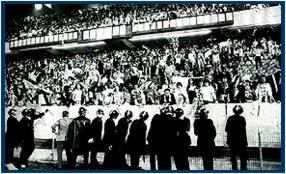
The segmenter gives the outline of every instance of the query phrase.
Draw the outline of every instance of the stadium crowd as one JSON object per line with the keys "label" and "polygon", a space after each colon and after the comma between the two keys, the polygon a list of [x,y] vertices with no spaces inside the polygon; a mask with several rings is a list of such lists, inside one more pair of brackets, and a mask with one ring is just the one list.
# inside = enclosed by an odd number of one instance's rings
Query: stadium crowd
{"label": "stadium crowd", "polygon": [[56,13],[52,10],[40,15],[27,16],[19,19],[9,20],[7,21],[6,30],[6,40],[17,39],[23,39],[28,37],[43,36],[71,31],[76,31],[91,28],[124,24],[129,24],[143,22],[150,22],[160,20],[173,19],[183,17],[226,12],[243,10],[264,8],[270,6],[270,4],[189,4],[146,4],[142,5],[126,4],[99,4],[91,6],[88,8],[80,8],[76,10],[69,10],[62,13]]}
{"label": "stadium crowd", "polygon": [[[88,53],[72,55],[44,57],[40,59],[28,57],[7,62],[6,75],[6,106],[21,106],[34,104],[45,105],[105,105],[115,104],[119,105],[128,104],[132,105],[173,104],[181,105],[190,104],[200,101],[204,103],[245,102],[252,102],[258,100],[264,102],[270,102],[279,101],[280,81],[270,77],[280,73],[279,61],[281,52],[280,43],[271,39],[271,37],[257,37],[245,35],[245,38],[238,39],[230,38],[225,41],[208,41],[201,44],[188,41],[166,45],[162,47],[146,47],[133,49],[113,50],[101,50]],[[184,83],[175,79],[188,79],[188,84]]]}

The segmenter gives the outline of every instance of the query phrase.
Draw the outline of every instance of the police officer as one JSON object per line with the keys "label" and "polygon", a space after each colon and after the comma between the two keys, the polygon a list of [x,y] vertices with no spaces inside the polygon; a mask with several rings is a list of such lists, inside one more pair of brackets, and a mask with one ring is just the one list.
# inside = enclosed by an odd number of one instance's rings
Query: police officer
{"label": "police officer", "polygon": [[240,115],[243,113],[243,109],[240,105],[236,105],[233,109],[234,115],[230,116],[227,121],[226,125],[225,130],[227,133],[227,144],[228,144],[230,148],[230,152],[232,167],[233,170],[237,170],[237,161],[236,156],[238,155],[240,156],[241,166],[241,170],[247,170],[247,147],[248,143],[247,140],[246,127],[246,123],[245,118]]}
{"label": "police officer", "polygon": [[174,121],[176,132],[175,144],[174,157],[175,163],[177,170],[189,170],[188,151],[188,149],[191,143],[191,141],[190,137],[188,133],[190,130],[190,121],[188,118],[184,117],[183,118],[184,112],[181,108],[177,108],[175,111],[175,123]]}
{"label": "police officer", "polygon": [[104,125],[104,134],[103,139],[105,155],[104,158],[103,167],[106,169],[111,169],[115,168],[116,161],[114,157],[114,147],[116,136],[116,128],[114,120],[119,116],[119,112],[115,110],[112,110],[109,115],[109,117],[106,121]]}
{"label": "police officer", "polygon": [[67,146],[71,153],[70,167],[75,167],[76,162],[78,154],[79,155],[83,155],[84,157],[84,167],[87,167],[88,163],[89,153],[89,148],[88,142],[91,138],[91,123],[90,119],[86,118],[86,110],[84,107],[80,107],[79,110],[79,116],[73,119],[74,120],[70,123],[67,135]]}
{"label": "police officer", "polygon": [[96,168],[100,167],[100,165],[97,159],[97,154],[102,147],[102,131],[103,125],[102,118],[105,115],[103,110],[102,109],[98,109],[96,113],[96,117],[93,120],[91,124],[92,139],[88,142],[92,143],[91,152],[91,167],[95,167]]}
{"label": "police officer", "polygon": [[157,155],[158,159],[158,169],[161,170],[171,170],[171,156],[173,153],[174,149],[176,132],[175,129],[174,120],[173,113],[174,115],[174,110],[172,106],[167,106],[165,110],[164,111],[162,118],[161,116],[159,121],[160,123],[160,128],[158,134],[158,151]]}
{"label": "police officer", "polygon": [[213,123],[211,119],[208,119],[208,115],[209,111],[207,109],[203,108],[202,108],[199,113],[199,119],[196,119],[194,123],[194,134],[198,136],[197,141],[197,145],[203,160],[203,165],[205,170],[213,170],[213,153],[215,145],[214,138],[215,140],[216,134],[216,130]]}
{"label": "police officer", "polygon": [[130,130],[129,135],[127,141],[128,149],[130,154],[131,162],[131,167],[134,169],[139,169],[139,160],[141,155],[145,152],[146,140],[146,135],[147,127],[145,123],[149,116],[148,112],[144,111],[140,113],[139,118],[139,119],[133,121],[133,122],[130,127]]}
{"label": "police officer", "polygon": [[114,149],[115,155],[114,157],[117,158],[117,168],[125,168],[128,166],[126,162],[125,156],[126,146],[126,137],[128,132],[129,124],[131,123],[131,119],[133,116],[133,115],[132,111],[128,110],[125,113],[123,118],[119,119],[118,123],[116,127],[116,141],[114,145]]}
{"label": "police officer", "polygon": [[159,147],[160,148],[159,144],[160,130],[161,132],[160,123],[161,117],[162,117],[165,110],[165,107],[162,107],[160,110],[160,114],[155,114],[152,119],[151,122],[149,132],[148,131],[147,139],[150,151],[150,166],[151,170],[156,170],[156,156],[158,152]]}
{"label": "police officer", "polygon": [[6,165],[9,171],[10,170],[17,170],[17,169],[14,165],[14,156],[13,158],[14,152],[14,148],[19,146],[20,144],[21,139],[20,135],[21,131],[20,129],[19,122],[16,117],[16,109],[13,109],[13,108],[8,111],[9,118],[8,116],[7,123],[7,129],[5,138],[6,148]]}
{"label": "police officer", "polygon": [[28,164],[28,160],[35,148],[34,137],[34,120],[35,120],[44,116],[44,113],[37,113],[35,109],[33,108],[31,108],[27,110],[23,110],[22,113],[23,116],[19,123],[21,132],[22,142],[22,149],[20,155],[20,166],[23,170]]}

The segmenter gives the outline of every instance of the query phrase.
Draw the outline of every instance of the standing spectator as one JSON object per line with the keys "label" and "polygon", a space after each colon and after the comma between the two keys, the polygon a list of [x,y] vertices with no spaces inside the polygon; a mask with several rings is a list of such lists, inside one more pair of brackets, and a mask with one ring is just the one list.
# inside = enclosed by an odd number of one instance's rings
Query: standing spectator
{"label": "standing spectator", "polygon": [[227,78],[225,75],[223,78],[222,76],[222,81],[219,81],[218,86],[217,94],[218,98],[218,101],[222,103],[225,103],[230,101],[230,95],[229,97],[230,91],[230,86],[227,80]]}
{"label": "standing spectator", "polygon": [[263,76],[262,75],[260,84],[258,84],[256,91],[257,96],[259,101],[262,102],[273,102],[275,101],[272,94],[272,89],[269,83],[266,82],[266,78],[267,77]]}
{"label": "standing spectator", "polygon": [[233,109],[234,115],[229,117],[226,124],[225,130],[227,133],[227,144],[228,144],[230,148],[230,152],[232,167],[233,170],[237,170],[237,161],[236,156],[239,155],[240,157],[241,170],[247,170],[247,144],[248,146],[246,131],[246,123],[245,118],[240,115],[243,113],[243,109],[240,105],[236,105]]}
{"label": "standing spectator", "polygon": [[259,45],[254,48],[255,60],[256,66],[256,70],[258,70],[259,66],[261,69],[262,65],[262,61],[263,51],[263,47],[260,45]]}
{"label": "standing spectator", "polygon": [[[13,108],[8,111],[9,118],[8,116],[7,123],[7,129],[5,137],[6,149],[6,161],[5,161],[7,169],[10,170],[18,170],[14,165],[14,148],[18,147],[20,144],[21,139],[20,135],[21,131],[20,129],[19,122],[16,117],[16,109]],[[25,111],[27,110],[24,110],[23,115],[25,115]]]}
{"label": "standing spectator", "polygon": [[189,103],[192,104],[194,100],[194,99],[196,96],[195,88],[197,87],[193,84],[193,81],[191,77],[188,81],[187,90],[188,97],[189,99]]}
{"label": "standing spectator", "polygon": [[116,128],[114,120],[119,116],[119,115],[118,111],[114,110],[110,112],[109,117],[106,121],[104,125],[104,134],[103,139],[105,156],[104,157],[103,167],[107,169],[115,169],[114,167],[114,163],[115,165],[117,161],[116,160],[114,157],[114,146],[116,138]]}
{"label": "standing spectator", "polygon": [[27,110],[22,112],[23,116],[19,124],[21,132],[22,144],[22,149],[20,155],[20,166],[23,170],[28,164],[28,160],[35,148],[34,135],[34,120],[35,120],[44,116],[44,113],[37,113],[35,109],[33,108],[31,108]]}
{"label": "standing spectator", "polygon": [[130,127],[129,135],[127,140],[128,150],[130,154],[131,166],[134,169],[140,169],[139,165],[139,161],[140,157],[144,152],[145,154],[146,139],[146,135],[147,127],[145,122],[148,118],[149,116],[148,112],[144,111],[140,113],[139,118],[139,119],[133,121],[133,122]]}
{"label": "standing spectator", "polygon": [[214,87],[210,85],[210,83],[207,79],[206,81],[205,79],[204,84],[201,88],[201,90],[202,98],[205,104],[212,103],[214,103],[216,100],[216,96]]}
{"label": "standing spectator", "polygon": [[83,94],[82,86],[78,83],[79,84],[76,84],[75,88],[72,94],[73,94],[73,101],[76,102],[74,103],[78,105],[82,104]]}
{"label": "standing spectator", "polygon": [[102,109],[98,109],[96,113],[96,118],[94,118],[91,124],[92,138],[92,139],[90,142],[92,143],[91,152],[91,167],[95,167],[96,168],[100,167],[100,165],[97,159],[97,154],[100,150],[102,147],[102,127],[103,129],[102,117],[104,117],[104,112]]}
{"label": "standing spectator", "polygon": [[213,153],[215,145],[214,138],[215,140],[216,134],[216,130],[211,119],[208,119],[208,115],[209,111],[204,108],[202,108],[199,113],[199,117],[201,118],[195,120],[194,125],[194,134],[198,136],[197,143],[197,145],[198,147],[203,160],[203,165],[205,170],[213,170]]}
{"label": "standing spectator", "polygon": [[67,134],[67,144],[69,149],[71,153],[71,158],[70,165],[71,167],[75,167],[78,154],[79,155],[83,155],[84,157],[84,166],[85,168],[88,164],[89,152],[88,146],[88,142],[91,137],[91,124],[90,120],[86,117],[86,110],[84,107],[80,107],[79,110],[79,116],[74,119],[73,120],[70,124],[69,127]]}
{"label": "standing spectator", "polygon": [[185,88],[183,88],[183,86],[181,82],[177,82],[175,92],[174,94],[176,101],[177,104],[187,104],[188,102],[188,96]]}
{"label": "standing spectator", "polygon": [[66,141],[66,137],[69,125],[71,121],[70,117],[69,119],[69,115],[68,111],[63,111],[62,116],[64,118],[59,119],[53,126],[52,124],[52,131],[57,135],[56,140],[57,153],[58,163],[58,169],[62,169],[63,166],[62,155],[64,148],[65,150],[68,162],[69,164],[70,162],[71,156],[70,152],[67,147]]}
{"label": "standing spectator", "polygon": [[175,138],[176,145],[175,143],[174,157],[175,163],[177,170],[189,170],[188,152],[189,146],[190,148],[191,141],[190,137],[188,133],[190,130],[190,121],[188,118],[184,117],[183,118],[184,112],[181,108],[177,108],[175,111],[175,123],[174,121],[176,132],[176,140]]}

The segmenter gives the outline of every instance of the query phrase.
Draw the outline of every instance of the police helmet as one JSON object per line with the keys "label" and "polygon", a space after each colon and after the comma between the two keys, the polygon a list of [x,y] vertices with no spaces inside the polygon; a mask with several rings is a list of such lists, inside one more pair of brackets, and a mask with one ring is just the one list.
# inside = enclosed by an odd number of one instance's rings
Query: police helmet
{"label": "police helmet", "polygon": [[82,107],[80,107],[79,110],[79,114],[81,115],[85,115],[86,111],[86,108]]}
{"label": "police helmet", "polygon": [[112,110],[109,115],[111,118],[115,118],[115,119],[119,116],[119,112],[116,110]]}
{"label": "police helmet", "polygon": [[178,107],[175,111],[176,116],[179,117],[183,116],[184,114],[184,113],[183,109],[179,108]]}
{"label": "police helmet", "polygon": [[243,113],[243,109],[242,106],[238,105],[235,105],[233,109],[234,114],[238,114],[239,115]]}
{"label": "police helmet", "polygon": [[125,117],[130,118],[134,117],[133,116],[133,114],[131,110],[127,110],[125,113]]}
{"label": "police helmet", "polygon": [[205,108],[201,108],[199,114],[200,118],[207,118],[209,113],[209,111]]}
{"label": "police helmet", "polygon": [[27,116],[28,114],[28,109],[23,109],[25,110],[22,110],[21,114],[24,116]]}
{"label": "police helmet", "polygon": [[104,116],[104,111],[102,109],[98,109],[96,113],[99,114],[103,114]]}
{"label": "police helmet", "polygon": [[149,116],[148,112],[144,111],[142,111],[139,116],[141,118],[144,120],[146,120],[150,117]]}
{"label": "police helmet", "polygon": [[165,110],[165,114],[173,114],[174,112],[174,108],[171,106],[167,106]]}

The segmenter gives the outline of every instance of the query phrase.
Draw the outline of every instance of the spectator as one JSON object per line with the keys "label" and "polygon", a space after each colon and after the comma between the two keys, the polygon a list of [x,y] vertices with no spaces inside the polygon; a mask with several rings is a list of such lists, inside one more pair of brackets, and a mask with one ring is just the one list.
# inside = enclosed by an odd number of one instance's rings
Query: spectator
{"label": "spectator", "polygon": [[256,92],[258,99],[258,101],[263,102],[274,102],[274,99],[272,93],[272,89],[269,83],[266,82],[266,77],[262,76],[261,78],[261,82],[259,83],[257,87]]}
{"label": "spectator", "polygon": [[174,94],[170,93],[170,89],[168,88],[167,87],[164,91],[164,93],[165,94],[161,95],[160,100],[160,104],[168,104],[172,105],[177,103],[176,102]]}
{"label": "spectator", "polygon": [[216,102],[216,96],[215,92],[214,87],[211,86],[208,80],[206,80],[205,79],[204,84],[201,88],[201,91],[202,99],[206,105],[208,103],[212,103]]}

